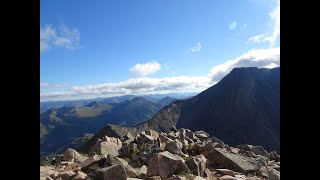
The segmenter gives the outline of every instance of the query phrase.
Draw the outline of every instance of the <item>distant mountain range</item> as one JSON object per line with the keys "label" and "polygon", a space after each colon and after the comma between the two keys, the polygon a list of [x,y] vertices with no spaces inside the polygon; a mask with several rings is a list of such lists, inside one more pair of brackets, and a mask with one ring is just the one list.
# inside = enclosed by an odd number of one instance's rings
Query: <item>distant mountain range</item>
{"label": "distant mountain range", "polygon": [[[142,97],[128,96],[124,96],[120,97],[116,97],[100,100],[102,101],[76,101],[60,108],[52,108],[40,114],[40,150],[42,154],[47,154],[55,151],[60,148],[69,144],[74,140],[81,137],[86,133],[95,133],[107,124],[113,124],[126,127],[134,126],[152,118],[161,108],[177,99],[174,98],[167,97],[158,100],[159,103],[150,101]],[[81,105],[86,102],[88,104]]]}
{"label": "distant mountain range", "polygon": [[[119,96],[104,98],[98,97],[100,98],[90,99],[75,100],[57,101],[52,101],[40,102],[40,114],[52,108],[56,109],[64,107],[64,106],[69,107],[74,107],[83,106],[91,102],[98,101],[100,101],[110,103],[119,103],[125,101],[129,101],[133,99],[135,97],[142,97],[152,102],[157,103],[161,100],[165,98],[182,99],[186,99],[191,97],[197,94],[198,93],[170,93],[166,94],[154,94],[142,95],[144,94],[138,95],[127,95]],[[163,102],[160,102],[161,105]],[[164,103],[165,104],[167,105],[167,103]],[[167,101],[170,102],[170,101],[171,100]]]}
{"label": "distant mountain range", "polygon": [[228,144],[234,146],[238,144],[247,144],[260,145],[268,151],[276,150],[279,154],[280,150],[280,68],[269,69],[249,67],[251,68],[235,68],[218,83],[190,99],[174,101],[160,110],[154,117],[147,121],[133,127],[129,128],[120,127],[115,125],[107,125],[99,131],[87,142],[77,149],[82,152],[87,152],[98,139],[105,135],[116,137],[120,137],[125,135],[129,132],[134,135],[147,129],[153,129],[160,132],[168,132],[172,126],[177,126],[177,128],[187,128],[193,131],[199,130],[203,130],[216,137]]}

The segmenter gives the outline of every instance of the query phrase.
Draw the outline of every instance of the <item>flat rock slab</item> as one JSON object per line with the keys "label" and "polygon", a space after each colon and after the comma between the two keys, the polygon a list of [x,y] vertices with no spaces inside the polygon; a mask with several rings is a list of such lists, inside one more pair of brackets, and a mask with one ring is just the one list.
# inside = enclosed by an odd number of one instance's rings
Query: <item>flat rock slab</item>
{"label": "flat rock slab", "polygon": [[239,154],[235,154],[228,152],[225,150],[217,148],[214,148],[213,150],[208,153],[207,158],[209,161],[216,163],[222,168],[224,168],[239,172],[246,174],[246,173],[253,172],[259,169],[257,162],[254,158],[250,158]]}

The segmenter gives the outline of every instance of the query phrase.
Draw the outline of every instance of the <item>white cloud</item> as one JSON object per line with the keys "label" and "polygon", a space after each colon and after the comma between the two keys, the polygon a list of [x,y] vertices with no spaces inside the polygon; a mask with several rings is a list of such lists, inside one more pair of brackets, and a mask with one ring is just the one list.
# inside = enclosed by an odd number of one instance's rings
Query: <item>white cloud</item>
{"label": "white cloud", "polygon": [[70,28],[65,25],[60,26],[58,31],[49,24],[48,24],[43,27],[40,27],[40,52],[43,52],[48,49],[54,46],[63,47],[69,49],[75,49],[80,47],[80,33],[78,29],[76,28]]}
{"label": "white cloud", "polygon": [[[160,94],[176,92],[200,92],[215,84],[230,72],[233,68],[240,67],[248,67],[269,68],[280,67],[280,47],[277,48],[261,49],[252,50],[236,58],[229,60],[222,64],[213,67],[209,72],[207,76],[183,76],[160,78],[151,78],[147,77],[133,78],[120,82],[81,86],[74,86],[67,91],[43,93],[40,93],[40,98],[42,101],[49,100],[64,100],[79,99],[115,96],[129,94],[151,94],[158,93]],[[155,60],[150,62],[156,62]]]}
{"label": "white cloud", "polygon": [[40,88],[43,89],[57,88],[61,88],[65,86],[66,85],[60,84],[53,84],[45,82],[40,82]]}
{"label": "white cloud", "polygon": [[139,63],[135,65],[129,69],[135,78],[136,77],[143,77],[154,73],[160,70],[161,68],[161,64],[156,61],[157,60],[153,60],[146,63]]}
{"label": "white cloud", "polygon": [[270,33],[266,33],[250,37],[248,40],[250,42],[256,43],[269,42],[270,45],[273,46],[275,42],[280,35],[280,0],[275,0],[276,6],[271,12],[269,15],[272,23],[272,29]]}
{"label": "white cloud", "polygon": [[200,51],[202,47],[201,43],[198,43],[193,47],[188,50],[192,53],[199,52]]}
{"label": "white cloud", "polygon": [[211,69],[208,75],[208,76],[212,78],[212,81],[219,81],[226,75],[234,68],[239,67],[254,67],[263,68],[267,67],[269,68],[272,66],[277,67],[275,66],[280,66],[280,47],[275,48],[263,49],[252,50],[234,59],[228,61],[222,64],[216,66]]}
{"label": "white cloud", "polygon": [[238,24],[237,21],[234,21],[230,23],[229,26],[229,30],[235,30],[236,29]]}
{"label": "white cloud", "polygon": [[253,36],[248,39],[248,41],[255,43],[259,43],[268,41],[268,37],[267,34],[261,34],[259,35]]}
{"label": "white cloud", "polygon": [[74,98],[93,97],[104,97],[120,95],[129,94],[145,94],[160,93],[183,92],[198,92],[206,89],[214,84],[209,77],[205,76],[189,77],[191,76],[177,76],[179,77],[161,78],[150,78],[146,77],[140,78],[131,78],[125,81],[114,83],[109,83],[96,85],[80,86],[76,86],[72,87],[69,91],[63,92],[58,92],[44,93],[40,94],[40,98],[43,100],[70,99]]}
{"label": "white cloud", "polygon": [[279,64],[273,63],[268,64],[270,65],[268,65],[264,67],[270,69],[274,68],[279,67]]}

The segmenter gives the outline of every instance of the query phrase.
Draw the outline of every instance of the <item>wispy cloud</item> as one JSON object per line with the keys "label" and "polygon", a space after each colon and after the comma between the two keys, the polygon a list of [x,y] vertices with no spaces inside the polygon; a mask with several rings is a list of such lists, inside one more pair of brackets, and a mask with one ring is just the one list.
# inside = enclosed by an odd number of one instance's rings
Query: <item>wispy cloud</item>
{"label": "wispy cloud", "polygon": [[41,53],[55,46],[59,47],[63,47],[71,50],[76,49],[80,47],[80,33],[78,29],[76,28],[70,28],[63,24],[61,25],[60,26],[58,30],[55,28],[50,24],[46,24],[44,27],[40,27],[40,53]]}
{"label": "wispy cloud", "polygon": [[129,69],[131,73],[132,73],[134,77],[144,77],[148,75],[153,74],[161,69],[161,64],[156,61],[157,60],[153,60],[146,63],[139,63],[135,65]]}
{"label": "wispy cloud", "polygon": [[272,26],[272,30],[269,32],[268,32],[258,35],[253,36],[248,39],[249,42],[258,43],[268,42],[271,46],[273,46],[275,42],[280,35],[280,0],[276,0],[274,1],[276,5],[274,9],[271,11],[269,15]]}
{"label": "wispy cloud", "polygon": [[66,85],[62,84],[53,84],[45,82],[40,82],[40,88],[43,89],[59,88],[62,88]]}
{"label": "wispy cloud", "polygon": [[212,68],[208,74],[208,76],[212,78],[213,79],[211,80],[216,82],[221,80],[224,76],[231,72],[232,69],[238,67],[252,67],[265,68],[276,67],[280,66],[280,47],[276,47],[278,48],[260,49],[252,50],[234,59],[226,61],[225,63],[216,66]]}
{"label": "wispy cloud", "polygon": [[202,47],[201,43],[197,43],[195,46],[190,48],[189,51],[192,53],[199,52],[200,51]]}
{"label": "wispy cloud", "polygon": [[229,60],[222,64],[212,67],[207,76],[181,76],[161,78],[151,78],[147,77],[131,78],[127,80],[119,82],[93,85],[79,86],[74,86],[67,91],[55,92],[41,93],[40,97],[42,101],[49,100],[56,100],[77,99],[86,98],[105,97],[129,94],[148,94],[159,93],[161,94],[175,92],[200,92],[215,84],[230,72],[233,68],[240,67],[274,68],[280,66],[280,47],[277,48],[259,49],[252,50],[236,58]]}
{"label": "wispy cloud", "polygon": [[229,26],[229,30],[231,30],[231,31],[236,29],[238,24],[237,21],[234,21],[230,23]]}
{"label": "wispy cloud", "polygon": [[268,41],[268,37],[267,34],[261,34],[259,35],[253,36],[248,39],[248,41],[255,43],[267,42]]}

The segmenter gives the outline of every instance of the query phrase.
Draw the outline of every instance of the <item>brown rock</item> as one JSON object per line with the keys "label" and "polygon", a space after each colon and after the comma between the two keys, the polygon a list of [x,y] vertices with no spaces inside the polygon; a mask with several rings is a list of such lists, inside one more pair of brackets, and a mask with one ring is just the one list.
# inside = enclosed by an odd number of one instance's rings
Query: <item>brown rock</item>
{"label": "brown rock", "polygon": [[170,131],[173,131],[174,133],[178,131],[177,130],[175,126],[172,126],[170,129]]}
{"label": "brown rock", "polygon": [[[102,141],[106,142],[110,142],[116,144],[119,150],[122,146],[122,143],[120,139],[118,138],[105,136],[102,138]],[[101,143],[100,141],[99,143]]]}
{"label": "brown rock", "polygon": [[63,160],[66,161],[72,161],[72,159],[75,159],[79,157],[80,155],[78,152],[71,148],[68,148],[63,154]]}
{"label": "brown rock", "polygon": [[278,170],[272,169],[270,170],[269,171],[269,180],[280,180],[280,172],[276,171]]}
{"label": "brown rock", "polygon": [[205,180],[205,179],[199,176],[197,176],[192,180]]}
{"label": "brown rock", "polygon": [[159,133],[157,131],[151,130],[147,130],[146,129],[145,134],[153,137],[154,140],[155,138],[155,140],[159,138]]}
{"label": "brown rock", "polygon": [[[118,145],[114,143],[105,141],[99,143],[94,145],[91,149],[89,153],[89,155],[97,154],[98,155],[103,155],[112,154],[114,156],[118,156],[119,154],[119,152],[118,152],[120,149]],[[119,141],[121,142],[120,139]]]}
{"label": "brown rock", "polygon": [[55,173],[55,171],[50,169],[49,168],[44,166],[40,166],[40,177],[44,177],[42,178],[49,176],[50,176]]}
{"label": "brown rock", "polygon": [[72,177],[71,180],[83,180],[88,179],[88,176],[84,173],[82,171],[78,171],[75,176]]}
{"label": "brown rock", "polygon": [[195,134],[197,138],[198,137],[202,142],[204,140],[208,140],[209,138],[207,134]]}
{"label": "brown rock", "polygon": [[72,162],[68,163],[68,164],[64,169],[64,170],[69,171],[79,171],[81,168],[79,164],[74,162]]}
{"label": "brown rock", "polygon": [[121,164],[125,169],[128,177],[132,178],[137,177],[137,173],[135,171],[124,159],[118,157],[112,156],[110,153],[109,155],[108,153],[107,158],[105,162],[105,166],[110,166],[118,164]]}
{"label": "brown rock", "polygon": [[164,150],[167,151],[168,151],[173,154],[181,155],[185,155],[184,154],[181,150],[177,142],[173,141],[169,141],[171,142],[167,142]]}
{"label": "brown rock", "polygon": [[221,177],[220,176],[219,180],[243,180],[245,179],[229,176],[231,175],[226,175]]}
{"label": "brown rock", "polygon": [[264,149],[260,146],[254,146],[252,149],[252,150],[254,154],[263,156],[267,158],[269,158],[269,155],[265,149]]}
{"label": "brown rock", "polygon": [[129,131],[128,134],[127,134],[123,137],[124,141],[128,140],[129,139],[133,139],[134,138]]}
{"label": "brown rock", "polygon": [[165,135],[160,135],[159,137],[159,141],[160,149],[163,150],[164,150],[166,145],[168,142],[172,142],[173,140],[169,138],[164,136]]}
{"label": "brown rock", "polygon": [[260,176],[261,176],[268,179],[269,175],[269,173],[266,167],[264,166],[260,168],[258,172],[257,170],[257,175]]}
{"label": "brown rock", "polygon": [[147,173],[147,166],[145,165],[143,165],[140,169],[138,173],[138,176],[136,177],[141,178],[145,178],[145,177]]}
{"label": "brown rock", "polygon": [[152,136],[145,134],[139,134],[141,135],[137,137],[137,140],[139,145],[146,144],[155,144],[155,142],[156,138],[155,140]]}
{"label": "brown rock", "polygon": [[61,178],[63,180],[68,180],[77,173],[73,172],[74,171],[65,171],[60,173],[59,173],[57,177],[57,178]]}
{"label": "brown rock", "polygon": [[259,169],[257,163],[255,159],[246,157],[239,154],[235,154],[228,152],[223,149],[215,148],[210,152],[208,153],[207,157],[208,161],[213,162],[219,165],[220,168],[224,168],[229,169],[246,174],[246,173],[251,172],[253,172]]}
{"label": "brown rock", "polygon": [[207,160],[202,154],[196,157],[193,157],[193,158],[186,161],[185,163],[188,167],[191,170],[192,174],[199,176],[204,176],[206,167],[206,162]]}
{"label": "brown rock", "polygon": [[165,180],[187,180],[186,177],[176,176],[172,177]]}
{"label": "brown rock", "polygon": [[241,144],[237,146],[237,147],[246,151],[252,151],[252,150],[254,146],[247,144]]}
{"label": "brown rock", "polygon": [[236,148],[231,147],[231,152],[235,154],[238,154],[239,150],[240,149]]}
{"label": "brown rock", "polygon": [[173,140],[175,140],[177,137],[172,131],[168,133],[167,136],[169,138]]}
{"label": "brown rock", "polygon": [[206,167],[205,173],[208,180],[218,180],[218,179],[213,172],[212,172],[207,168]]}
{"label": "brown rock", "polygon": [[151,176],[153,177],[148,177],[144,179],[146,180],[161,180],[161,177],[159,176]]}
{"label": "brown rock", "polygon": [[154,155],[150,160],[147,172],[147,176],[149,177],[154,176],[159,176],[163,179],[165,179],[171,176],[175,172],[177,173],[182,171],[186,172],[190,172],[190,170],[186,164],[185,164],[183,159],[176,155],[170,153],[170,152],[167,151],[155,154]]}
{"label": "brown rock", "polygon": [[120,164],[118,164],[104,168],[101,169],[96,172],[96,179],[99,180],[125,180],[127,179],[127,175],[124,167]]}
{"label": "brown rock", "polygon": [[91,156],[87,159],[79,164],[80,166],[82,171],[86,171],[89,167],[95,164],[99,164],[97,165],[101,166],[105,163],[106,157],[107,156],[101,155],[95,155]]}
{"label": "brown rock", "polygon": [[251,180],[259,180],[261,179],[256,176],[252,176],[254,177],[249,177],[246,179]]}
{"label": "brown rock", "polygon": [[217,172],[223,175],[227,175],[235,177],[235,176],[237,173],[231,170],[227,169],[216,169]]}

